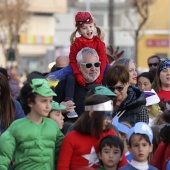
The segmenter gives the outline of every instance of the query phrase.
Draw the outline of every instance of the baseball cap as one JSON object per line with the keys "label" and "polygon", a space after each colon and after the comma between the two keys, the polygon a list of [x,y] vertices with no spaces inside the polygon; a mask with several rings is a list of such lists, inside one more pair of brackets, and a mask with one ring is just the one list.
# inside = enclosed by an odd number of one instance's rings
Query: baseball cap
{"label": "baseball cap", "polygon": [[31,89],[32,87],[32,92],[38,93],[39,94],[44,97],[57,96],[55,92],[54,94],[54,91],[51,89],[49,84],[47,80],[46,79],[38,78],[36,79],[32,79],[31,84],[30,82]]}
{"label": "baseball cap", "polygon": [[58,103],[59,102],[52,101],[52,110],[65,110],[66,108],[67,107],[63,105]]}
{"label": "baseball cap", "polygon": [[95,94],[99,94],[103,95],[110,96],[114,97],[117,96],[116,94],[111,91],[111,90],[104,86],[96,86],[95,89]]}
{"label": "baseball cap", "polygon": [[153,133],[151,127],[150,129],[149,125],[144,122],[138,122],[134,125],[135,126],[131,128],[128,133],[128,141],[129,141],[131,136],[135,133],[136,134],[144,134],[148,136],[149,138],[150,143],[152,144],[153,137]]}

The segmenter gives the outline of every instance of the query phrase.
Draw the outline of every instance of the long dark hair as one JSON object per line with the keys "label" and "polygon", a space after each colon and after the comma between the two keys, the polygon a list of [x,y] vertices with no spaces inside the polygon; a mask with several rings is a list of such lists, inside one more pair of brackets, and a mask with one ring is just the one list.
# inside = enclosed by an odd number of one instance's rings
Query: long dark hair
{"label": "long dark hair", "polygon": [[[92,113],[89,112],[91,111],[85,111],[79,118],[75,123],[74,128],[77,131],[82,134],[94,136],[95,138],[99,139],[103,131],[103,122],[105,115],[104,111],[92,111]],[[84,104],[85,106],[94,105],[106,102],[110,100],[112,100],[108,97],[103,95],[99,95],[95,94],[90,96],[85,99]],[[108,129],[110,128],[109,126]]]}
{"label": "long dark hair", "polygon": [[8,80],[1,72],[0,75],[0,86],[1,90],[0,99],[0,122],[1,124],[4,123],[5,129],[5,131],[14,120],[15,118],[15,107],[11,94],[11,92]]}

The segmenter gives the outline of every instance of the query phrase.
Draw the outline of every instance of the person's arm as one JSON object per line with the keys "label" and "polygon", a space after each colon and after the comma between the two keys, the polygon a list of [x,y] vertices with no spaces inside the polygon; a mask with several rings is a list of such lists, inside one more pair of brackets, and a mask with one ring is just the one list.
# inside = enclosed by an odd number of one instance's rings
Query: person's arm
{"label": "person's arm", "polygon": [[58,161],[57,170],[68,170],[70,169],[70,165],[71,161],[74,148],[72,141],[76,139],[72,139],[70,135],[68,135],[70,134],[66,135],[62,143],[60,150]]}
{"label": "person's arm", "polygon": [[13,154],[15,150],[16,144],[16,142],[14,136],[11,134],[9,129],[5,131],[0,137],[0,170],[7,170],[13,158]]}
{"label": "person's arm", "polygon": [[57,134],[55,148],[55,164],[57,165],[59,153],[62,142],[64,138],[64,135],[63,134],[58,127],[57,125]]}
{"label": "person's arm", "polygon": [[81,45],[81,41],[80,43],[79,39],[76,39],[74,43],[74,44],[71,45],[70,50],[69,56],[70,62],[71,67],[72,67],[74,75],[75,74],[80,74],[80,71],[77,64],[76,58],[77,54],[81,49],[82,48]]}
{"label": "person's arm", "polygon": [[61,112],[64,113],[69,112],[75,109],[76,107],[74,102],[70,100],[65,102],[64,101],[59,104],[61,104],[67,107],[66,108],[66,109]]}
{"label": "person's arm", "polygon": [[95,82],[99,84],[101,84],[103,79],[105,68],[106,70],[106,66],[108,63],[108,58],[107,60],[106,50],[104,42],[100,41],[102,40],[97,40],[99,41],[99,44],[96,50],[99,56],[99,59],[101,63],[100,68],[100,74],[96,81]]}
{"label": "person's arm", "polygon": [[141,106],[141,107],[140,111],[141,110],[139,114],[138,113],[137,121],[140,122],[144,122],[148,124],[149,122],[149,117],[147,109],[145,105]]}
{"label": "person's arm", "polygon": [[70,64],[73,70],[73,74],[75,75],[76,79],[80,85],[85,86],[85,80],[79,69],[76,59],[77,53],[83,48],[81,44],[83,43],[77,38],[74,43],[72,46],[71,44],[69,57],[70,59]]}

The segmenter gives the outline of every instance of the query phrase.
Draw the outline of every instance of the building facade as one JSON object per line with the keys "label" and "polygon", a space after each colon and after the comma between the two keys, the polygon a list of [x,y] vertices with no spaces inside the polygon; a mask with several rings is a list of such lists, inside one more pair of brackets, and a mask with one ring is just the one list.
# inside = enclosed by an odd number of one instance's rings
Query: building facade
{"label": "building facade", "polygon": [[170,0],[166,0],[162,1],[160,0],[156,0],[154,4],[150,6],[149,11],[149,18],[145,26],[141,32],[140,35],[138,46],[138,66],[143,69],[148,68],[147,63],[148,56],[149,57],[153,55],[157,55],[161,57],[159,58],[169,58],[170,56],[170,8]]}
{"label": "building facade", "polygon": [[[19,70],[21,73],[25,71],[31,72],[32,71],[37,70],[41,72],[46,72],[48,67],[48,63],[55,58],[54,50],[55,46],[54,45],[56,41],[55,34],[55,25],[56,21],[54,15],[56,13],[66,13],[67,11],[67,0],[47,0],[49,1],[43,0],[27,0],[29,1],[29,5],[27,10],[31,13],[30,17],[28,19],[22,27],[18,37],[19,45],[18,43],[19,58],[19,62],[18,64],[12,61],[8,62],[7,61],[7,66],[14,66],[18,65]],[[3,57],[2,49],[0,49],[0,59],[1,63],[0,64],[2,67],[6,67],[6,63],[4,55]]]}

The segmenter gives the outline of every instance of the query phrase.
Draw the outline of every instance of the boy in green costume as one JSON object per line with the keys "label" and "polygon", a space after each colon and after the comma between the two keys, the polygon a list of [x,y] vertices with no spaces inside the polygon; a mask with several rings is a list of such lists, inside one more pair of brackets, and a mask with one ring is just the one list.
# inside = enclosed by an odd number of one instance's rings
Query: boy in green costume
{"label": "boy in green costume", "polygon": [[57,95],[52,91],[46,79],[40,78],[34,78],[29,82],[25,84],[21,90],[21,103],[24,111],[27,117],[14,121],[11,125],[0,137],[0,169],[5,170],[7,169],[12,159],[14,160],[14,164],[13,169],[16,170],[34,170],[32,169],[41,170],[51,170],[55,169],[54,162],[57,158],[61,143],[64,137],[57,124],[52,119],[46,118],[51,110],[52,97]]}

